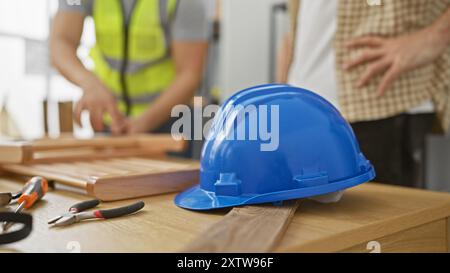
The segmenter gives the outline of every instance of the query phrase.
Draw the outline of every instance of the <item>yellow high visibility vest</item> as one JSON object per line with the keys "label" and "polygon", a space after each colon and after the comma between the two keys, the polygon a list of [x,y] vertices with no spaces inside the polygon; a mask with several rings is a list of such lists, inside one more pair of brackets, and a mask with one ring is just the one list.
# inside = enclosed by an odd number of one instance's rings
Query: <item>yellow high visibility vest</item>
{"label": "yellow high visibility vest", "polygon": [[170,47],[169,28],[176,11],[177,0],[136,0],[127,24],[121,0],[94,0],[93,15],[96,34],[96,44],[91,50],[90,55],[95,65],[94,72],[102,81],[119,99],[119,109],[131,116],[136,116],[143,112],[149,102],[171,83],[175,75],[175,67],[170,55]]}

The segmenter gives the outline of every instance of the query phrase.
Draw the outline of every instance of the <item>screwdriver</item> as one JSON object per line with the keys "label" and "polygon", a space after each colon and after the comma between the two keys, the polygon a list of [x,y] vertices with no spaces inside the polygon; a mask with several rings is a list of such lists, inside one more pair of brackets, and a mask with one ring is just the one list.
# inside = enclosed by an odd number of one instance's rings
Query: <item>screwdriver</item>
{"label": "screwdriver", "polygon": [[[25,184],[23,188],[22,193],[16,202],[19,204],[14,213],[20,213],[24,209],[30,208],[45,195],[48,190],[48,184],[47,180],[41,177],[37,176],[32,178]],[[6,232],[14,223],[10,222],[3,222],[3,231]]]}

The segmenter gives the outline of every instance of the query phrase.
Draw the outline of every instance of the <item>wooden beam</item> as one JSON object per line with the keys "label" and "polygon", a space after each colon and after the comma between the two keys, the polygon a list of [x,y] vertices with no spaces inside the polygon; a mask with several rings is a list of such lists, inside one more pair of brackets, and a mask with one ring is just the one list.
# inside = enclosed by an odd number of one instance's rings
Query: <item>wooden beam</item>
{"label": "wooden beam", "polygon": [[181,191],[198,183],[199,173],[199,162],[190,160],[160,160],[144,158],[131,157],[128,164],[128,158],[99,160],[84,160],[77,162],[67,162],[39,164],[5,164],[0,167],[1,169],[10,173],[32,176],[42,176],[59,184],[63,184],[68,186],[85,190],[88,194],[97,198],[103,201],[113,201],[159,194],[173,192]]}
{"label": "wooden beam", "polygon": [[47,138],[30,142],[34,151],[44,151],[64,149],[75,148],[123,148],[138,147],[149,150],[160,150],[179,151],[183,149],[185,145],[185,140],[175,140],[170,134],[150,134],[148,135],[122,136],[106,136],[104,137],[100,136],[90,139],[62,138],[58,139]]}
{"label": "wooden beam", "polygon": [[60,133],[73,133],[73,103],[72,101],[69,101],[65,102],[58,102],[59,122],[59,127]]}
{"label": "wooden beam", "polygon": [[268,205],[237,207],[232,210],[221,220],[213,225],[202,234],[190,243],[182,252],[189,252],[203,253],[210,252],[216,253],[227,252],[269,252],[273,250],[283,236],[285,231],[297,209],[300,204],[300,200],[293,200],[291,201],[286,201],[282,206]]}
{"label": "wooden beam", "polygon": [[10,143],[4,143],[0,142],[0,162],[3,163],[23,163],[29,160],[31,160],[32,156],[31,148],[29,145],[22,143],[24,142]]}
{"label": "wooden beam", "polygon": [[147,196],[181,191],[193,186],[198,183],[199,171],[198,169],[183,169],[170,171],[138,174],[121,175],[105,176],[90,180],[87,186],[87,190],[88,194],[97,198],[103,201],[114,201]]}
{"label": "wooden beam", "polygon": [[87,178],[85,179],[79,177],[75,177],[62,173],[57,170],[48,171],[41,168],[32,166],[24,165],[1,165],[2,170],[12,173],[29,176],[40,176],[44,177],[48,180],[64,181],[63,185],[64,184],[73,187],[84,189],[86,189],[88,183]]}
{"label": "wooden beam", "polygon": [[73,137],[51,138],[45,138],[32,141],[14,141],[10,140],[0,141],[0,163],[43,163],[80,160],[85,159],[96,159],[131,156],[145,156],[160,157],[166,155],[167,152],[182,152],[187,146],[187,142],[183,139],[174,138],[169,134],[140,134],[131,136],[99,136],[89,139],[78,139]]}
{"label": "wooden beam", "polygon": [[[442,253],[447,251],[446,232],[446,219],[442,219],[437,221],[436,221],[405,230],[379,238],[368,239],[368,240],[362,243],[343,250],[338,252],[349,253],[412,253],[416,252],[423,253]],[[373,244],[369,244],[370,241]]]}

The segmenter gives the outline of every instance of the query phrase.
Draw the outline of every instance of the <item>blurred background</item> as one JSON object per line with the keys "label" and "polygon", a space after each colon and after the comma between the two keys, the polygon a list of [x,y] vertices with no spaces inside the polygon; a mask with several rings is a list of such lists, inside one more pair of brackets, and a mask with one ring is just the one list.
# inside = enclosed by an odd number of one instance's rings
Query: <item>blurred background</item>
{"label": "blurred background", "polygon": [[[81,90],[67,81],[52,68],[49,63],[48,42],[52,17],[58,9],[58,0],[42,0],[38,1],[22,0],[0,0],[0,71],[0,105],[8,114],[13,124],[8,125],[24,138],[35,138],[44,135],[44,101],[48,101],[48,132],[55,135],[59,133],[58,112],[58,102],[75,101],[81,96]],[[272,35],[282,35],[287,26],[286,3],[282,0],[233,0],[221,1],[211,0],[210,24],[214,30],[211,35],[208,62],[203,85],[198,94],[207,97],[212,97],[219,102],[237,90],[257,84],[272,82],[274,78],[275,53],[277,45],[270,42],[281,39],[273,39]],[[87,67],[93,66],[88,56],[89,50],[95,43],[94,27],[92,18],[87,18],[78,55]],[[92,130],[87,122],[83,122],[83,128],[74,127],[75,134],[82,136],[92,134]],[[253,15],[249,18],[247,10],[252,9]],[[5,120],[2,126],[6,127]]]}
{"label": "blurred background", "polygon": [[[9,129],[15,131],[19,135],[26,138],[35,138],[44,135],[44,109],[43,104],[45,100],[49,101],[48,107],[49,133],[59,133],[57,118],[58,113],[56,103],[67,101],[77,100],[81,96],[81,91],[62,77],[50,66],[48,41],[52,17],[58,9],[58,0],[31,1],[27,0],[10,1],[0,0],[0,59],[2,64],[0,68],[0,105],[9,117],[9,128],[2,128],[5,130]],[[78,54],[85,64],[89,66],[88,50],[94,41],[94,34],[91,19],[87,19],[87,26]],[[83,133],[81,128],[76,128],[78,133]],[[90,133],[90,127],[83,130]],[[7,126],[3,120],[3,127]]]}
{"label": "blurred background", "polygon": [[[7,132],[11,135],[24,138],[41,138],[47,130],[49,135],[58,135],[61,130],[59,119],[64,103],[78,100],[81,95],[80,89],[67,81],[51,67],[49,61],[48,43],[52,17],[58,9],[58,0],[0,0],[0,134]],[[207,66],[203,83],[197,95],[205,97],[208,103],[220,103],[234,92],[253,85],[273,82],[275,78],[276,58],[282,35],[288,30],[288,19],[286,0],[211,0],[210,24],[212,28]],[[450,154],[450,139],[444,136],[430,136],[427,140],[426,187],[433,190],[450,191],[450,184],[442,181],[450,181],[450,169],[448,165]],[[91,18],[87,18],[78,55],[87,67],[93,66],[88,55],[89,50],[95,43],[94,26]],[[83,127],[74,126],[74,133],[78,136],[90,136],[93,132],[88,123],[88,117],[84,116]],[[249,17],[249,9],[253,13]]]}

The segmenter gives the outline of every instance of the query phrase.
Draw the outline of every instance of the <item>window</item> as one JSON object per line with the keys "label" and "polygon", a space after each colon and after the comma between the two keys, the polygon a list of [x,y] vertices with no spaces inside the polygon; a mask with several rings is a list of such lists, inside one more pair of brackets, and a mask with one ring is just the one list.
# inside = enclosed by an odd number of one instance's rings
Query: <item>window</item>
{"label": "window", "polygon": [[[49,133],[58,132],[57,111],[56,102],[69,100],[73,101],[80,97],[81,93],[80,89],[70,83],[61,76],[50,66],[49,59],[48,41],[52,16],[57,12],[58,0],[43,0],[39,1],[27,0],[0,0],[0,107],[4,106],[23,138],[34,138],[44,136],[43,102],[46,98],[49,102]],[[88,57],[89,48],[95,43],[93,22],[90,18],[86,21],[81,46],[78,51],[78,55],[86,65],[90,67],[90,61]],[[75,134],[90,134],[92,130],[88,128],[75,128]]]}

